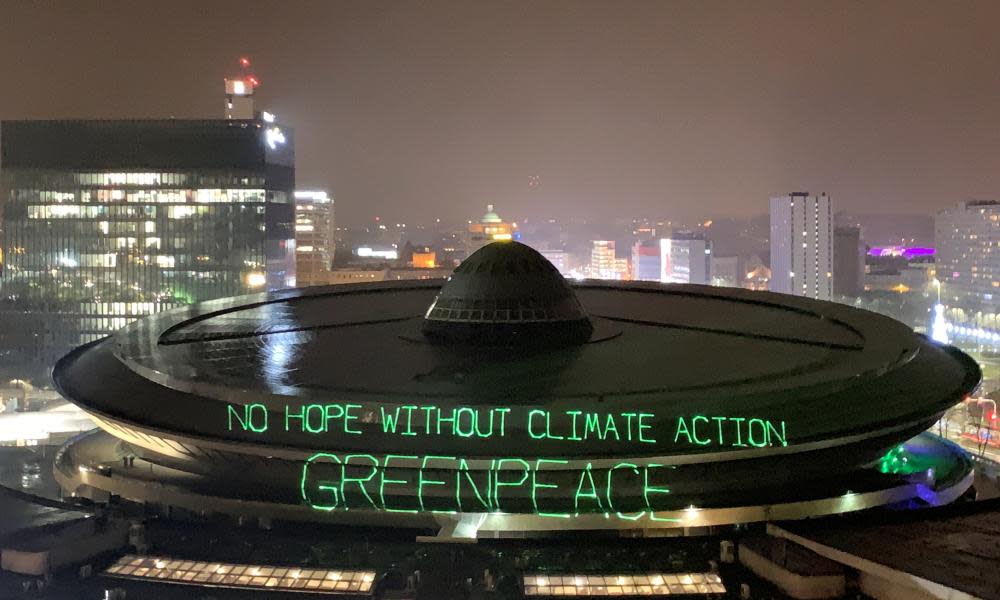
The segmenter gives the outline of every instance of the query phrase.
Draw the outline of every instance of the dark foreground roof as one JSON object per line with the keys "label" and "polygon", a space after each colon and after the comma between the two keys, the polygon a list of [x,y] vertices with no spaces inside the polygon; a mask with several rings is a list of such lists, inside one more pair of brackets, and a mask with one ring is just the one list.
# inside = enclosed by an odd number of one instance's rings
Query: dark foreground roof
{"label": "dark foreground roof", "polygon": [[895,513],[882,512],[781,523],[780,529],[830,548],[984,599],[1000,599],[1000,498],[986,501],[954,504],[945,507]]}

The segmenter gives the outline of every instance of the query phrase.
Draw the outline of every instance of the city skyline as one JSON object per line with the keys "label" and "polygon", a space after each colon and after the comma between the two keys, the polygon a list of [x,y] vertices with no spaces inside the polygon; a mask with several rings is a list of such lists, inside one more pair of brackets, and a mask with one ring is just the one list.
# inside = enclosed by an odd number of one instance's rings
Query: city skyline
{"label": "city skyline", "polygon": [[995,556],[968,548],[1000,544],[1000,132],[997,122],[1000,1],[605,0],[372,2],[368,0],[83,0],[0,2],[0,229],[0,595],[64,600],[258,593],[450,600],[611,597],[971,597],[1000,599]]}
{"label": "city skyline", "polygon": [[[291,7],[277,3],[170,4],[83,2],[68,7],[56,4],[6,5],[0,25],[0,73],[19,83],[0,99],[1,119],[86,118],[218,118],[221,79],[238,72],[237,57],[249,55],[261,80],[258,103],[297,131],[300,188],[328,189],[337,199],[342,223],[360,223],[382,213],[404,220],[478,214],[490,202],[526,219],[571,215],[608,219],[614,213],[669,215],[682,219],[722,216],[747,217],[766,213],[768,198],[796,191],[829,191],[844,211],[931,215],[962,200],[997,197],[1000,157],[996,132],[984,126],[1000,88],[991,63],[1000,43],[988,30],[1000,13],[994,3],[965,3],[960,11],[926,2],[818,5],[774,2],[747,7],[720,3],[485,5],[373,5],[345,3]],[[115,36],[94,35],[111,27]]]}

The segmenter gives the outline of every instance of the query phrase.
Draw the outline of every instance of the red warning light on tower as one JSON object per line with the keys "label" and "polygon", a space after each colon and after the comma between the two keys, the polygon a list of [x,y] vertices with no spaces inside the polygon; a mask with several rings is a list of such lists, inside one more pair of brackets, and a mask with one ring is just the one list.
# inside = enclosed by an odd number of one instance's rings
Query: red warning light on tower
{"label": "red warning light on tower", "polygon": [[250,59],[244,56],[238,59],[241,69],[240,76],[225,79],[225,114],[227,119],[254,119],[256,115],[253,104],[254,89],[259,86],[260,82],[250,69]]}

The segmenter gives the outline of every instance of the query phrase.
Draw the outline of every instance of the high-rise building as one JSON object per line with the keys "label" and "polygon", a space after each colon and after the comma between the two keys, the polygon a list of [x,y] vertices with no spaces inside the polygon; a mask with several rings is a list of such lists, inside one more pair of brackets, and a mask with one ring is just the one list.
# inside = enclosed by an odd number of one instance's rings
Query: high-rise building
{"label": "high-rise building", "polygon": [[660,254],[661,272],[660,281],[667,283],[678,283],[709,284],[711,275],[711,243],[705,239],[703,235],[685,232],[677,232],[666,238],[660,240]]}
{"label": "high-rise building", "polygon": [[833,254],[834,258],[833,279],[833,293],[838,296],[856,297],[864,290],[865,261],[865,247],[861,240],[861,229],[855,226],[834,228],[834,239]]}
{"label": "high-rise building", "polygon": [[24,352],[14,359],[29,361],[25,368],[33,374],[52,366],[52,358],[66,352],[70,346],[101,338],[139,317],[184,304],[243,293],[292,287],[295,283],[293,220],[294,156],[291,131],[260,120],[212,120],[72,121],[7,121],[0,124],[0,198],[3,202],[3,261],[0,288],[3,310],[42,322],[39,335],[51,337],[44,356]]}
{"label": "high-rise building", "polygon": [[296,280],[299,287],[323,284],[327,279],[325,274],[332,268],[335,250],[335,228],[333,199],[324,191],[295,191]]}
{"label": "high-rise building", "polygon": [[772,198],[770,202],[770,230],[771,272],[770,287],[771,291],[827,300],[833,297],[833,221],[832,200],[825,194],[810,197],[808,193],[798,192],[786,196]]}
{"label": "high-rise building", "polygon": [[950,306],[976,311],[981,310],[996,314],[1000,300],[1000,201],[964,201],[955,207],[943,210],[937,214],[935,232],[937,251],[937,277],[942,283],[942,302]]}
{"label": "high-rise building", "polygon": [[659,282],[661,279],[661,256],[659,243],[647,241],[639,241],[632,247],[632,279],[640,281],[650,281]]}
{"label": "high-rise building", "polygon": [[592,242],[591,261],[589,267],[589,277],[597,279],[620,280],[629,279],[628,272],[628,258],[616,258],[616,249],[614,241],[604,240],[596,240]]}

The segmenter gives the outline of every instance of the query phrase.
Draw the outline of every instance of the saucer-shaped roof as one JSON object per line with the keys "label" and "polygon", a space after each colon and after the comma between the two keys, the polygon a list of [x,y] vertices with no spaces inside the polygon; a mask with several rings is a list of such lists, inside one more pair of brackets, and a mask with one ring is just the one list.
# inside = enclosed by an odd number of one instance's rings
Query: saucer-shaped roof
{"label": "saucer-shaped roof", "polygon": [[[954,348],[937,344],[889,318],[844,305],[779,294],[702,286],[586,281],[570,285],[597,331],[585,344],[523,351],[518,348],[432,343],[419,333],[427,307],[442,290],[442,280],[332,285],[217,300],[167,311],[135,322],[109,338],[83,346],[58,362],[53,379],[63,395],[92,414],[150,431],[247,449],[248,443],[265,455],[277,455],[279,448],[304,454],[335,450],[413,454],[418,446],[445,456],[505,456],[670,457],[773,456],[780,467],[787,454],[837,447],[838,460],[820,466],[832,470],[878,459],[887,449],[926,428],[978,386],[982,374],[974,361]],[[570,411],[648,413],[656,444],[641,444],[612,437],[567,446],[565,440],[528,438],[527,426],[540,407],[565,427]],[[418,417],[428,405],[440,410],[508,410],[505,437],[460,437],[432,433],[416,438],[386,432],[381,413],[406,406]],[[697,417],[704,434],[718,435],[716,419],[764,418],[787,425],[787,447],[756,447],[677,443],[678,419]],[[284,413],[290,407],[333,404],[361,406],[360,435],[308,435],[285,428]],[[253,404],[268,407],[274,425],[264,433],[227,426],[230,407]]]}
{"label": "saucer-shaped roof", "polygon": [[589,319],[573,291],[555,267],[537,251],[523,244],[512,241],[497,241],[482,247],[461,263],[441,289],[426,312],[423,333],[432,340],[481,344],[531,343],[562,344],[582,343],[589,339],[592,329]]}

